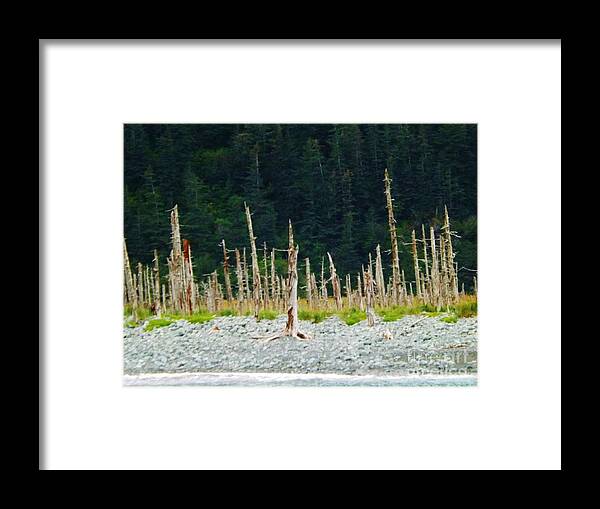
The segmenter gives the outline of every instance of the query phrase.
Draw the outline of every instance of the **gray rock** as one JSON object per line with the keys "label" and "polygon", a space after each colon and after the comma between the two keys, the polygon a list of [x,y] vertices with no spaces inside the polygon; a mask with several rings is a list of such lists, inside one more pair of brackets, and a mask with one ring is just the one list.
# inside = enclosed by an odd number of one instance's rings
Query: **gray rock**
{"label": "gray rock", "polygon": [[[312,339],[307,342],[283,337],[267,343],[253,338],[282,330],[285,324],[285,317],[281,316],[276,320],[266,320],[256,323],[252,317],[219,317],[202,324],[190,324],[184,321],[178,321],[168,326],[144,333],[143,327],[125,328],[123,332],[125,373],[129,374],[163,372],[203,372],[207,371],[307,373],[377,374],[440,373],[477,373],[477,322],[475,318],[464,318],[453,324],[445,324],[436,317],[430,317],[411,327],[416,320],[414,316],[383,324],[379,319],[374,327],[368,327],[364,321],[349,327],[335,315],[317,324],[302,321],[300,328],[311,335]],[[390,330],[394,339],[387,340],[382,337],[385,330]],[[209,333],[214,324],[219,326],[220,331]]]}

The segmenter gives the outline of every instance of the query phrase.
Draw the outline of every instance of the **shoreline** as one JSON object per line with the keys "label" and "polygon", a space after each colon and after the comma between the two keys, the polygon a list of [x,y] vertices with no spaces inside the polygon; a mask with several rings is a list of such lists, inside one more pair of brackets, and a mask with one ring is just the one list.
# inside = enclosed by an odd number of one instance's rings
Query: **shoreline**
{"label": "shoreline", "polygon": [[384,375],[350,375],[334,373],[298,373],[224,372],[190,372],[186,373],[155,373],[123,374],[123,386],[395,386],[399,387],[448,386],[477,386],[477,375],[469,374],[443,375],[434,374]]}

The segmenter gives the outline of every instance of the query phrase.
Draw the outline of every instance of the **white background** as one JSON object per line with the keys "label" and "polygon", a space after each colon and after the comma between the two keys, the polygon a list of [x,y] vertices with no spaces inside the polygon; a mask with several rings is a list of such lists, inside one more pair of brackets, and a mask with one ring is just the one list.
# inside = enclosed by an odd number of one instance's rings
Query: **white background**
{"label": "white background", "polygon": [[[561,90],[561,44],[396,43],[392,44],[253,44],[233,43],[128,44],[43,42],[42,47],[45,206],[44,301],[46,308],[44,390],[45,396],[44,467],[51,469],[247,469],[252,468],[293,469],[558,469],[561,465],[560,380]],[[479,124],[479,268],[480,308],[479,386],[474,388],[280,388],[122,387],[122,241],[123,122],[391,122],[475,122]]]}

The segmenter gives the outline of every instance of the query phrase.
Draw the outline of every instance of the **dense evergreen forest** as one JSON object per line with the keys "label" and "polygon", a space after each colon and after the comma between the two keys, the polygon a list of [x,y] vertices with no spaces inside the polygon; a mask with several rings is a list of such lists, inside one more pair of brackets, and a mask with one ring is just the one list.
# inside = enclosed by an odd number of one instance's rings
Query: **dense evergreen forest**
{"label": "dense evergreen forest", "polygon": [[[460,281],[470,290],[477,263],[476,248],[477,220],[477,127],[473,124],[336,124],[127,124],[124,128],[124,232],[131,262],[151,263],[153,249],[158,249],[163,264],[170,251],[169,209],[179,204],[182,236],[190,241],[197,277],[211,272],[222,263],[221,238],[232,248],[249,246],[243,203],[247,202],[253,212],[254,229],[258,247],[287,248],[288,218],[292,220],[301,258],[309,257],[318,271],[321,258],[329,251],[335,259],[339,274],[357,273],[377,244],[381,244],[385,263],[389,263],[390,242],[383,182],[384,169],[388,168],[391,178],[400,247],[400,261],[408,277],[412,274],[410,245],[411,229],[419,231],[422,223],[440,228],[446,204],[454,230],[460,236],[455,242]],[[282,254],[281,267],[284,273],[286,265]]]}

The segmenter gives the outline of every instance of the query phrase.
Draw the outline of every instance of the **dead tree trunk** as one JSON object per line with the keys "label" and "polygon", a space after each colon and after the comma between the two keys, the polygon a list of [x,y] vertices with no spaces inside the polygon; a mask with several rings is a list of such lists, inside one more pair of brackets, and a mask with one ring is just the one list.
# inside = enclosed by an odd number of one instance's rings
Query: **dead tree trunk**
{"label": "dead tree trunk", "polygon": [[216,287],[213,283],[213,279],[212,274],[208,276],[207,289],[207,308],[210,313],[214,313],[217,309],[216,300]]}
{"label": "dead tree trunk", "polygon": [[434,305],[439,309],[441,306],[441,292],[440,277],[438,267],[438,260],[436,250],[436,241],[435,237],[434,228],[430,226],[430,236],[432,264],[431,271],[431,286],[432,300]]}
{"label": "dead tree trunk", "polygon": [[283,276],[279,276],[279,299],[283,308],[286,304],[285,300],[287,293],[287,287],[286,283],[288,282],[286,280]]}
{"label": "dead tree trunk", "polygon": [[245,299],[249,302],[251,293],[250,290],[249,275],[246,254],[246,249],[244,246],[243,251],[243,283]]}
{"label": "dead tree trunk", "polygon": [[255,241],[256,237],[254,236],[251,215],[249,207],[244,202],[251,248],[252,267],[253,287],[254,313],[255,320],[259,320],[260,302],[261,288],[260,275],[260,271],[258,263],[258,259]]}
{"label": "dead tree trunk", "polygon": [[153,286],[150,279],[150,270],[149,266],[145,266],[144,272],[146,293],[145,291],[146,303],[147,307],[151,310],[153,303]]}
{"label": "dead tree trunk", "polygon": [[392,298],[395,305],[398,305],[400,301],[400,271],[398,247],[396,227],[396,223],[393,212],[393,199],[391,195],[391,181],[386,167],[384,180],[385,184],[386,205],[388,213],[388,222],[390,233],[392,264]]}
{"label": "dead tree trunk", "polygon": [[347,299],[348,308],[352,309],[353,305],[353,299],[350,274],[347,274],[345,280],[346,295]]}
{"label": "dead tree trunk", "polygon": [[128,304],[130,304],[132,308],[132,312],[134,320],[137,320],[138,316],[138,304],[137,295],[134,282],[129,259],[125,239],[123,243],[124,267],[124,279]]}
{"label": "dead tree trunk", "polygon": [[154,289],[154,312],[157,317],[160,318],[162,312],[160,296],[160,284],[159,261],[158,254],[155,248],[153,261],[154,263],[153,269]]}
{"label": "dead tree trunk", "polygon": [[[268,258],[267,249],[267,245],[265,241],[263,244],[263,254],[264,276],[263,294],[264,306],[265,310],[270,308],[270,291]],[[272,280],[271,283],[272,286]]]}
{"label": "dead tree trunk", "polygon": [[374,303],[374,283],[371,271],[365,271],[364,275],[365,281],[366,305],[367,323],[369,327],[374,326],[375,322]]}
{"label": "dead tree trunk", "polygon": [[230,280],[229,271],[229,267],[227,251],[226,246],[224,238],[222,241],[223,255],[224,256],[223,267],[225,286],[228,301],[231,305],[233,302],[233,294]]}
{"label": "dead tree trunk", "polygon": [[418,299],[422,298],[421,287],[421,281],[419,265],[418,260],[418,256],[415,231],[413,228],[412,233],[412,249],[414,268],[416,291]]}
{"label": "dead tree trunk", "polygon": [[276,291],[277,281],[275,263],[275,249],[273,248],[271,252],[271,299],[276,307],[277,306],[276,299]]}
{"label": "dead tree trunk", "polygon": [[377,297],[379,301],[379,305],[383,307],[387,306],[387,300],[385,284],[382,265],[382,262],[380,245],[378,244],[376,248],[375,278],[376,292]]}
{"label": "dead tree trunk", "polygon": [[333,295],[335,299],[337,309],[340,310],[342,309],[342,300],[340,284],[332,258],[329,252],[327,254],[330,264],[330,278],[332,282],[333,291]]}
{"label": "dead tree trunk", "polygon": [[276,309],[278,310],[282,309],[281,296],[281,286],[279,276],[276,272],[275,267],[275,252],[273,248],[272,255],[272,284],[273,300],[275,303]]}
{"label": "dead tree trunk", "polygon": [[457,274],[455,270],[454,259],[454,255],[451,236],[452,235],[447,207],[444,207],[445,213],[445,219],[443,228],[444,232],[446,247],[446,252],[449,281],[451,287],[452,297],[455,303],[458,299],[459,295],[458,288],[458,281]]}
{"label": "dead tree trunk", "polygon": [[137,269],[137,273],[138,295],[138,300],[139,304],[143,306],[144,304],[144,283],[143,270],[141,262],[138,262]]}
{"label": "dead tree trunk", "polygon": [[283,336],[290,336],[302,340],[311,339],[308,335],[302,332],[298,328],[298,305],[297,290],[298,284],[297,261],[299,247],[294,245],[292,225],[290,220],[289,225],[288,269],[288,275],[286,287],[287,289],[287,321],[285,329],[281,332],[269,337],[265,338],[265,341],[270,341]]}
{"label": "dead tree trunk", "polygon": [[244,287],[243,279],[243,275],[240,256],[239,249],[235,248],[236,270],[237,288],[237,292],[238,308],[240,313],[244,312],[243,311]]}
{"label": "dead tree trunk", "polygon": [[308,256],[305,260],[306,268],[306,294],[309,308],[312,308],[312,285],[310,267],[310,262]]}
{"label": "dead tree trunk", "polygon": [[178,212],[178,207],[176,204],[171,212],[170,218],[171,222],[171,233],[172,247],[170,259],[167,260],[169,268],[169,272],[170,292],[175,311],[184,313],[189,312],[191,307],[192,289],[190,286],[193,282],[193,273],[191,270],[191,257],[187,267],[183,255]]}
{"label": "dead tree trunk", "polygon": [[310,282],[311,280],[311,287],[312,289],[311,294],[315,296],[314,298],[318,300],[318,287],[316,279],[316,275],[313,273],[312,272]]}
{"label": "dead tree trunk", "polygon": [[428,254],[427,241],[425,231],[425,227],[422,223],[422,237],[424,257],[425,269],[425,280],[423,283],[423,296],[426,302],[430,302],[431,288],[430,289],[431,284],[428,259]]}
{"label": "dead tree trunk", "polygon": [[191,248],[190,242],[184,238],[183,243],[184,248],[183,255],[183,269],[184,295],[185,309],[187,313],[192,314],[196,308],[196,291],[194,281]]}
{"label": "dead tree trunk", "polygon": [[445,240],[442,235],[440,235],[439,242],[440,248],[439,252],[440,258],[439,264],[441,277],[442,297],[444,303],[448,308],[450,297],[449,277],[447,269],[446,248]]}
{"label": "dead tree trunk", "polygon": [[211,276],[211,284],[213,288],[213,293],[215,302],[214,307],[215,311],[217,311],[221,308],[220,303],[222,299],[222,295],[220,290],[220,286],[218,280],[218,275],[216,269]]}
{"label": "dead tree trunk", "polygon": [[328,301],[328,296],[327,287],[324,275],[324,258],[322,258],[321,283],[321,298],[325,307],[327,307]]}
{"label": "dead tree trunk", "polygon": [[359,272],[357,275],[357,285],[359,301],[359,309],[362,311],[366,310],[365,309],[365,304],[363,296],[362,285],[361,276]]}

